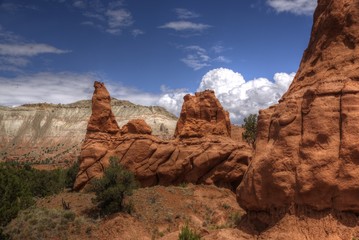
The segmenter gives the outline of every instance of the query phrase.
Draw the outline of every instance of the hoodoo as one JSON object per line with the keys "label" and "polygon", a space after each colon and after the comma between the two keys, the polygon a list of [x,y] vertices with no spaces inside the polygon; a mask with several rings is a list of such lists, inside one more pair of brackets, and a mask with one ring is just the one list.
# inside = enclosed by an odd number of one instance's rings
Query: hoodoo
{"label": "hoodoo", "polygon": [[255,155],[237,191],[237,197],[240,205],[248,211],[271,211],[276,208],[286,211],[292,207],[304,206],[316,210],[332,209],[342,211],[359,212],[359,54],[359,0],[319,0],[314,16],[314,23],[308,48],[304,53],[298,72],[291,85],[278,104],[260,112],[258,122],[258,130]]}
{"label": "hoodoo", "polygon": [[196,93],[195,96],[188,94],[184,97],[184,101],[181,112],[179,120],[178,120],[175,132],[175,136],[183,138],[190,137],[202,137],[206,135],[215,135],[230,136],[231,130],[231,126],[229,118],[229,113],[225,111],[216,97],[214,91],[208,90]]}

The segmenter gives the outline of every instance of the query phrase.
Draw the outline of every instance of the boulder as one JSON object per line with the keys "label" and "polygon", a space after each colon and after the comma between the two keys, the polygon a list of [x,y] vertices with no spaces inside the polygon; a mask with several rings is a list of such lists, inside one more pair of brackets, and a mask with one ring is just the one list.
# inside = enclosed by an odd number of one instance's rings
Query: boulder
{"label": "boulder", "polygon": [[132,120],[131,120],[121,128],[122,135],[123,134],[147,134],[151,135],[152,134],[152,130],[150,126],[142,119],[134,119]]}

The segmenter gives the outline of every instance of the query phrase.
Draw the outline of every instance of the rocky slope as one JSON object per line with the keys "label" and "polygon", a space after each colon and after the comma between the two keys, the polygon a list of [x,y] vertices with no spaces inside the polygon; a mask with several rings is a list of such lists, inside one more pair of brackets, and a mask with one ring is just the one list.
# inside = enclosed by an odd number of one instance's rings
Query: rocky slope
{"label": "rocky slope", "polygon": [[246,143],[233,141],[230,137],[230,121],[227,113],[219,103],[213,91],[204,91],[193,96],[189,95],[185,96],[182,111],[176,127],[175,138],[169,141],[162,140],[155,136],[151,135],[151,128],[142,120],[132,120],[120,129],[114,119],[110,103],[110,96],[103,83],[95,82],[95,89],[92,101],[92,114],[89,120],[86,136],[82,147],[80,159],[80,169],[74,187],[77,191],[81,189],[93,178],[102,176],[104,170],[109,164],[111,157],[116,157],[119,162],[134,173],[143,186],[179,184],[185,182],[196,183],[213,184],[230,188],[234,190],[240,182],[246,169],[252,153],[252,149]]}
{"label": "rocky slope", "polygon": [[[240,205],[249,212],[257,212],[262,211],[273,217],[261,218],[264,225],[269,224],[272,219],[280,219],[284,213],[297,213],[301,208],[308,212],[330,210],[334,212],[345,212],[359,213],[359,167],[359,117],[358,113],[359,89],[359,0],[319,0],[314,16],[314,23],[308,48],[305,52],[297,74],[289,89],[278,104],[260,112],[258,124],[258,131],[255,155],[242,182],[237,191],[237,195]],[[347,226],[359,223],[355,220],[349,224],[336,222]],[[322,213],[318,212],[312,215],[321,218]],[[309,239],[319,239],[312,236]]]}
{"label": "rocky slope", "polygon": [[[87,100],[69,104],[62,104],[58,105],[48,104],[34,104],[11,108],[7,107],[0,107],[0,160],[25,161],[48,164],[57,163],[55,164],[76,160],[80,152],[81,145],[86,133],[87,124],[88,120],[91,115],[91,101]],[[120,127],[133,118],[144,118],[153,130],[153,134],[166,137],[172,135],[175,129],[177,118],[160,107],[148,107],[133,104],[127,101],[112,99],[112,110]]]}

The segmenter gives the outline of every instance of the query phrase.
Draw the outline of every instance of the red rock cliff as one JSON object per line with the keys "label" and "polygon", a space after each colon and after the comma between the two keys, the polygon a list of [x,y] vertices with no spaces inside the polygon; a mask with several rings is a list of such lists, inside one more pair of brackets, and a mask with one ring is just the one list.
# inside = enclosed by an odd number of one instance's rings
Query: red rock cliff
{"label": "red rock cliff", "polygon": [[305,206],[317,210],[330,209],[359,212],[359,58],[359,0],[319,0],[314,16],[314,23],[308,48],[305,52],[295,79],[278,104],[260,112],[259,117],[255,156],[249,167],[241,184],[237,190],[237,195],[240,205],[249,211],[254,211],[276,209],[287,209],[293,206]]}

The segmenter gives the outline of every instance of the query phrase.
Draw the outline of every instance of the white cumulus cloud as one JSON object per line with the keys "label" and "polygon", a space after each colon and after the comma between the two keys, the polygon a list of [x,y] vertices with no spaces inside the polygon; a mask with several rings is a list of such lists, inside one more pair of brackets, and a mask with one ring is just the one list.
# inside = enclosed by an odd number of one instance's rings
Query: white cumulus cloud
{"label": "white cumulus cloud", "polygon": [[[224,68],[217,68],[206,73],[203,77],[197,91],[203,91],[207,89],[214,90],[218,99],[226,110],[229,111],[232,122],[237,123],[241,123],[244,117],[252,113],[258,113],[259,109],[264,109],[276,103],[288,88],[296,73],[286,74],[288,73],[276,73],[272,81],[265,78],[259,78],[251,80],[245,80],[241,74],[232,70]],[[162,96],[159,101],[159,105],[164,107],[173,113],[177,115],[179,114],[183,100],[183,96],[189,92],[183,91],[176,91],[178,92],[167,93]]]}
{"label": "white cumulus cloud", "polygon": [[288,12],[293,13],[299,15],[312,15],[317,5],[317,0],[267,0],[267,4],[273,8],[278,12]]}

